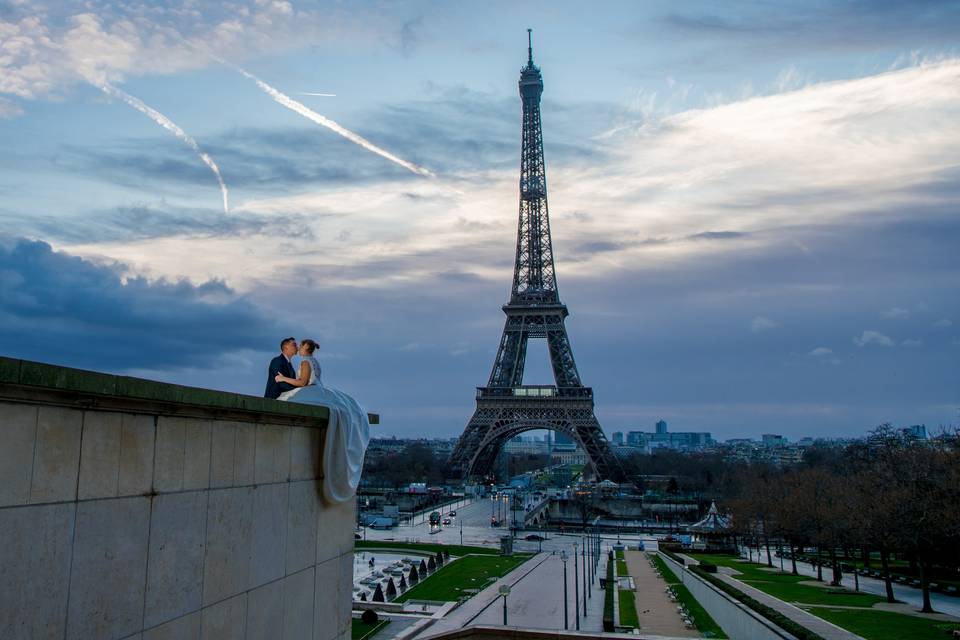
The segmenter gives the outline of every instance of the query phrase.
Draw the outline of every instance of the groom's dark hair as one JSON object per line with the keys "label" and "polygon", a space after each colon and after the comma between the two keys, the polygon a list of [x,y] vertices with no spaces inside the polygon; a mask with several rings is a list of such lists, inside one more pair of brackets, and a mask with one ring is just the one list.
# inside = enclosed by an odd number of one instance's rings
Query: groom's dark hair
{"label": "groom's dark hair", "polygon": [[280,344],[280,345],[281,351],[287,343],[293,342],[296,342],[295,338],[293,337],[290,337],[283,339]]}

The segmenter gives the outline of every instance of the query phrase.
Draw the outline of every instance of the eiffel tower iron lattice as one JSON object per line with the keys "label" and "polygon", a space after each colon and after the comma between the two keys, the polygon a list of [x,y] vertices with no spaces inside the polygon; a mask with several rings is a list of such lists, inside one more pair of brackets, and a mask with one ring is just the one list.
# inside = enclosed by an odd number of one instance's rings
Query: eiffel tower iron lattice
{"label": "eiffel tower iron lattice", "polygon": [[[592,389],[582,384],[574,359],[564,322],[569,312],[558,296],[550,231],[540,109],[540,100],[543,89],[542,76],[532,57],[532,37],[528,29],[528,61],[521,71],[519,89],[522,102],[522,131],[519,217],[515,266],[510,301],[502,307],[507,319],[488,384],[477,389],[476,409],[450,457],[452,472],[466,477],[487,477],[498,454],[507,440],[526,430],[547,429],[566,434],[584,450],[598,478],[622,480],[623,472],[595,416]],[[523,385],[528,338],[546,339],[555,385]]]}

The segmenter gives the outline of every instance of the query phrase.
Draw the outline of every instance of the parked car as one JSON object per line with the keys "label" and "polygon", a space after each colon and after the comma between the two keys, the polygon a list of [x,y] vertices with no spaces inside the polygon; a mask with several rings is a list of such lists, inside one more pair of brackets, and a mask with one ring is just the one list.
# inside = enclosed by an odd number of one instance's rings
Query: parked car
{"label": "parked car", "polygon": [[542,541],[546,538],[542,536],[537,534],[529,534],[525,536],[525,540],[530,541]]}

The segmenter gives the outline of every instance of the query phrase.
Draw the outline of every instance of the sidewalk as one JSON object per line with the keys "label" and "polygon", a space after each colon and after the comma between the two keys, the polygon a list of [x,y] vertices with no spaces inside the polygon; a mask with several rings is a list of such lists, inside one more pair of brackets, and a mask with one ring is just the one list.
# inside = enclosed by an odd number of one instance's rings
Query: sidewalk
{"label": "sidewalk", "polygon": [[691,637],[698,638],[702,636],[694,629],[686,629],[677,610],[677,603],[670,600],[665,590],[667,586],[665,581],[657,576],[643,552],[637,551],[626,551],[624,555],[628,569],[635,582],[636,588],[634,595],[641,632],[676,637]]}
{"label": "sidewalk", "polygon": [[[559,555],[544,552],[536,556],[478,594],[429,628],[426,635],[433,635],[462,628],[471,625],[503,626],[503,601],[498,592],[500,584],[511,585],[511,592],[507,599],[508,626],[536,629],[561,630],[564,626],[563,587],[563,564]],[[580,609],[580,631],[602,632],[603,593],[597,580],[588,600],[587,617],[583,616],[583,594],[581,589],[578,605]],[[570,631],[576,631],[574,593],[574,565],[571,558],[567,564],[568,591],[567,596],[568,625]],[[605,572],[605,564],[601,561],[600,568]],[[582,587],[582,574],[578,583]]]}

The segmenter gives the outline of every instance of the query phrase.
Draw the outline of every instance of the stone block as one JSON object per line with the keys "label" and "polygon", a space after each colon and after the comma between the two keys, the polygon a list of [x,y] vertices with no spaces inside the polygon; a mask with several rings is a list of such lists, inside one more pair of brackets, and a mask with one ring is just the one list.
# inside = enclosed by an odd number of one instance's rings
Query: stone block
{"label": "stone block", "polygon": [[22,360],[0,356],[0,381],[5,382],[18,384],[20,380],[20,371]]}
{"label": "stone block", "polygon": [[28,361],[21,361],[20,372],[20,380],[22,384],[109,395],[114,395],[116,388],[116,377],[111,375]]}
{"label": "stone block", "polygon": [[236,427],[236,442],[234,466],[234,486],[253,485],[255,478],[256,425],[251,423],[238,423]]}
{"label": "stone block", "polygon": [[211,488],[222,488],[234,486],[235,451],[236,449],[237,429],[236,423],[217,421],[211,425],[211,445],[210,484]]}
{"label": "stone block", "polygon": [[143,640],[200,640],[201,626],[201,619],[202,615],[200,611],[196,611],[189,614],[158,626],[144,631],[142,636]]}
{"label": "stone block", "polygon": [[314,640],[331,640],[338,635],[338,596],[339,560],[335,558],[316,565],[315,570],[314,603],[314,619],[313,636]]}
{"label": "stone block", "polygon": [[156,419],[150,415],[123,414],[120,453],[118,488],[118,496],[145,495],[151,491],[153,478]]}
{"label": "stone block", "polygon": [[277,580],[250,591],[248,595],[246,631],[246,640],[276,640],[278,632],[283,629],[284,611],[283,580]]}
{"label": "stone block", "polygon": [[349,631],[352,623],[352,611],[354,554],[351,552],[342,554],[339,558],[338,595],[337,605],[338,611],[338,630],[339,634]]}
{"label": "stone block", "polygon": [[162,416],[158,418],[156,433],[155,459],[153,487],[156,492],[169,492],[182,490],[183,486],[185,446],[186,419],[182,418]]}
{"label": "stone block", "polygon": [[175,403],[181,401],[184,387],[176,385],[129,377],[116,377],[116,393],[120,396],[150,400],[156,400]]}
{"label": "stone block", "polygon": [[253,519],[250,556],[250,589],[285,576],[286,538],[288,503],[288,483],[273,484],[256,486],[253,490]]}
{"label": "stone block", "polygon": [[37,434],[38,408],[34,406],[16,404],[0,403],[0,433],[4,442],[0,448],[0,507],[26,504],[29,500],[34,458],[34,448]]}
{"label": "stone block", "polygon": [[32,474],[31,495],[30,501],[34,503],[41,502],[72,501],[76,499],[83,415],[82,411],[57,407],[40,406],[38,411],[37,434]]}
{"label": "stone block", "polygon": [[150,499],[146,497],[132,497],[78,503],[77,509],[67,622],[66,639],[119,638],[142,630],[150,506]]}
{"label": "stone block", "polygon": [[288,480],[289,476],[290,448],[289,429],[278,425],[257,424],[256,429],[255,477],[255,484],[263,484],[280,482]]}
{"label": "stone block", "polygon": [[314,480],[298,482],[290,482],[287,515],[286,574],[292,574],[316,563],[318,511],[320,498],[318,493],[319,487]]}
{"label": "stone block", "polygon": [[205,606],[247,590],[249,582],[252,522],[253,518],[253,490],[250,486],[210,491],[207,512],[206,549],[204,568],[203,601]]}
{"label": "stone block", "polygon": [[76,504],[50,504],[0,509],[0,638],[63,638],[66,626],[66,614],[72,544]]}
{"label": "stone block", "polygon": [[284,614],[282,640],[298,640],[312,637],[315,577],[314,566],[286,577],[283,581]]}
{"label": "stone block", "polygon": [[206,538],[207,506],[208,494],[204,491],[170,494],[161,494],[154,497],[151,514],[144,623],[145,628],[155,626],[201,608],[203,574]]}
{"label": "stone block", "polygon": [[211,442],[211,426],[209,421],[197,420],[188,420],[185,425],[185,436],[184,469],[183,490],[205,489],[209,488],[210,474]]}
{"label": "stone block", "polygon": [[317,562],[323,562],[347,552],[353,550],[353,535],[356,528],[355,504],[352,500],[345,503],[331,504],[321,503],[321,507],[318,513]]}
{"label": "stone block", "polygon": [[244,640],[245,634],[247,599],[247,592],[210,606],[202,610],[201,636],[203,640]]}
{"label": "stone block", "polygon": [[118,486],[122,414],[98,411],[85,411],[83,421],[78,489],[78,500],[90,499],[116,497]]}
{"label": "stone block", "polygon": [[290,480],[305,480],[319,477],[320,467],[321,435],[324,432],[317,428],[301,427],[290,427],[291,451]]}

